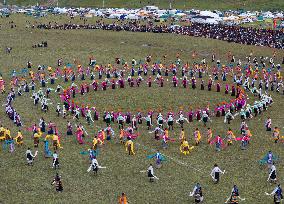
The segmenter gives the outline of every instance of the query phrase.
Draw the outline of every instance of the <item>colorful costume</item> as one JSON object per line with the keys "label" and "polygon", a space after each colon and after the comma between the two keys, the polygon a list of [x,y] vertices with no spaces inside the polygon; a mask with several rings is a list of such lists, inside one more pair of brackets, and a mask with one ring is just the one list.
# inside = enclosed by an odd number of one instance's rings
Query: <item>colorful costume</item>
{"label": "colorful costume", "polygon": [[203,199],[202,189],[199,183],[197,183],[194,187],[193,191],[190,193],[190,196],[193,196],[195,201],[195,203],[200,203],[204,200]]}
{"label": "colorful costume", "polygon": [[207,130],[207,141],[209,145],[211,140],[211,139],[213,135],[212,130],[213,129],[209,128]]}
{"label": "colorful costume", "polygon": [[14,140],[15,140],[17,145],[23,145],[23,137],[21,132],[19,130],[17,137],[14,138]]}
{"label": "colorful costume", "polygon": [[76,135],[77,140],[79,144],[83,144],[84,143],[82,138],[84,133],[83,132],[82,128],[78,126],[77,128]]}
{"label": "colorful costume", "polygon": [[160,168],[162,163],[162,161],[166,161],[165,157],[159,152],[158,152],[155,154],[147,156],[148,159],[155,158],[156,160],[156,164],[157,168]]}
{"label": "colorful costume", "polygon": [[278,127],[275,127],[273,131],[273,132],[272,136],[275,142],[276,144],[280,138],[280,131]]}
{"label": "colorful costume", "polygon": [[52,184],[53,186],[55,183],[56,191],[58,192],[62,192],[63,190],[63,188],[61,178],[57,173],[56,176],[53,181]]}
{"label": "colorful costume", "polygon": [[199,145],[199,144],[201,140],[201,135],[199,130],[198,129],[197,127],[196,130],[194,132],[194,137],[196,145],[196,146]]}
{"label": "colorful costume", "polygon": [[119,204],[128,204],[126,195],[123,193],[122,194],[119,198]]}
{"label": "colorful costume", "polygon": [[215,145],[216,148],[216,151],[221,151],[222,145],[223,147],[223,142],[222,138],[218,135],[210,142],[210,146],[211,145],[215,143],[216,147]]}
{"label": "colorful costume", "polygon": [[134,148],[134,144],[132,140],[131,139],[127,139],[129,140],[125,143],[126,151],[127,151],[129,155],[135,155]]}
{"label": "colorful costume", "polygon": [[190,151],[194,149],[194,146],[191,146],[191,148],[186,140],[184,140],[180,146],[180,150],[182,154],[186,155],[190,153]]}
{"label": "colorful costume", "polygon": [[184,129],[182,129],[180,135],[180,137],[179,138],[181,143],[183,143],[184,140],[186,140],[185,135]]}
{"label": "colorful costume", "polygon": [[34,141],[34,147],[38,147],[39,143],[39,138],[41,137],[42,133],[37,133],[39,132],[33,134],[35,135],[33,135]]}
{"label": "colorful costume", "polygon": [[232,145],[233,141],[232,142],[233,138],[235,140],[236,139],[234,134],[230,128],[227,132],[227,137],[226,135],[227,140],[227,144],[230,145]]}

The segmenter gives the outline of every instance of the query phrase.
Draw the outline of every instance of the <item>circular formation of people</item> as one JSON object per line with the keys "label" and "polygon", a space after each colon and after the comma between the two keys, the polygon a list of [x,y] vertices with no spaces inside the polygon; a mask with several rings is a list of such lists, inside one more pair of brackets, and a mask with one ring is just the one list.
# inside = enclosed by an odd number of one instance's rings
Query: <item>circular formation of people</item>
{"label": "circular formation of people", "polygon": [[[133,58],[129,64],[121,58],[117,57],[112,64],[100,65],[94,57],[89,57],[88,66],[84,66],[75,60],[73,64],[63,62],[62,58],[58,59],[56,67],[38,65],[34,66],[31,61],[27,62],[26,68],[22,70],[13,70],[10,77],[0,77],[0,92],[7,95],[6,102],[3,106],[7,115],[19,129],[17,136],[13,137],[9,127],[1,125],[0,130],[0,139],[3,144],[3,149],[12,153],[17,148],[21,148],[27,138],[22,133],[23,129],[32,135],[34,147],[28,147],[25,153],[28,166],[36,165],[38,152],[43,151],[45,158],[52,158],[51,167],[57,170],[60,168],[60,152],[64,150],[64,139],[65,135],[76,137],[76,143],[86,149],[79,154],[89,155],[89,166],[85,169],[98,177],[101,170],[109,167],[99,163],[100,157],[104,157],[99,150],[108,146],[107,144],[113,140],[118,142],[130,157],[140,153],[135,150],[136,145],[144,146],[135,141],[137,137],[141,137],[138,129],[147,129],[148,133],[153,136],[153,140],[161,141],[161,147],[165,153],[169,145],[176,143],[180,144],[178,151],[185,156],[189,155],[200,145],[214,146],[217,153],[239,141],[241,150],[246,150],[254,138],[247,123],[248,120],[253,120],[266,111],[273,105],[272,94],[284,95],[283,79],[281,75],[281,68],[284,64],[275,62],[275,53],[270,57],[257,57],[250,53],[245,60],[236,59],[233,53],[229,52],[228,57],[229,64],[225,65],[213,52],[210,59],[203,58],[201,62],[183,63],[178,52],[174,63],[168,64],[154,61],[150,55],[139,61]],[[111,89],[130,89],[134,87],[146,89],[154,86],[162,88],[166,85],[174,88],[195,89],[201,92],[217,92],[228,96],[228,101],[188,110],[181,109],[177,112],[170,110],[140,110],[136,112],[126,111],[100,110],[96,107],[91,105],[81,105],[75,102],[75,98],[83,98],[91,92],[101,92]],[[274,203],[280,203],[283,198],[282,188],[278,182],[277,171],[277,164],[279,157],[276,152],[268,151],[258,164],[267,166],[268,170],[267,181],[276,186],[270,193],[264,192],[267,196],[273,196]],[[43,116],[38,118],[38,124],[23,124],[20,115],[12,103],[23,95],[30,95],[31,105],[41,108]],[[158,150],[147,156],[147,159],[156,161],[140,172],[152,182],[158,182],[164,178],[158,178],[159,168],[172,158]],[[229,127],[225,136],[215,131],[211,123],[221,117],[223,122],[231,125],[238,116],[241,120],[240,129],[235,131]],[[280,127],[274,126],[272,120],[269,116],[265,122],[265,130],[270,133],[274,143],[278,144],[284,141],[284,136],[281,136]],[[192,29],[202,29],[201,34],[207,30],[207,25],[196,24],[192,27],[175,31],[170,31],[166,28],[145,28],[152,32],[177,32],[190,34]],[[208,131],[204,134],[195,126],[192,138],[195,144],[189,142],[190,136],[186,134],[187,130],[184,124],[199,120]],[[201,203],[206,199],[202,187],[202,183],[196,183],[189,195],[193,198],[195,203]],[[66,122],[66,128],[63,135],[55,122],[45,121],[44,114],[48,112],[55,114]],[[237,185],[233,185],[231,192],[225,203],[238,203],[246,199],[241,195]],[[273,41],[252,39],[254,30],[247,30],[251,39],[247,42],[239,42],[246,44],[256,44],[268,46],[271,42],[276,49],[284,47]],[[140,27],[135,24],[125,25],[121,27],[103,24],[100,28],[104,29],[129,30],[144,32],[144,27]],[[212,164],[213,168],[209,174],[216,185],[220,182],[221,174],[230,174],[216,164]],[[57,192],[63,192],[63,185],[61,175],[57,172],[52,182]],[[68,29],[68,25],[62,26],[54,26],[48,25],[38,25],[37,28],[53,29],[51,28]],[[122,193],[119,199],[119,203],[123,204],[127,203],[127,193]],[[99,128],[98,132],[87,133],[86,126]],[[237,41],[233,37],[243,31],[233,29],[231,41]],[[174,138],[171,133],[174,129],[179,129],[179,138]],[[104,127],[96,126],[99,120],[104,122]],[[269,30],[267,37],[276,34]],[[89,137],[93,138],[91,144],[87,141]],[[194,61],[198,52],[193,52]],[[221,31],[231,28],[221,27]],[[256,100],[251,103],[249,97]],[[163,56],[165,62],[168,56]],[[207,63],[209,59],[212,66]],[[40,143],[44,144],[42,149]]]}

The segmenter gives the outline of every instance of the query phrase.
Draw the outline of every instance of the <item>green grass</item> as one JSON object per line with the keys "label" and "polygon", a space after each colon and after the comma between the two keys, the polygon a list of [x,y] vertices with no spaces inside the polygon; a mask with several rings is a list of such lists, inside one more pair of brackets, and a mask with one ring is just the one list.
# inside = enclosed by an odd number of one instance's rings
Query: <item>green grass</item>
{"label": "green grass", "polygon": [[[269,149],[282,158],[283,154],[283,144],[274,144],[271,139],[271,134],[266,132],[263,125],[266,117],[271,116],[273,126],[279,126],[283,136],[283,111],[279,108],[283,107],[283,96],[278,94],[272,95],[275,102],[269,110],[259,117],[248,121],[253,137],[247,151],[240,151],[239,142],[219,153],[207,145],[204,137],[201,144],[188,156],[181,155],[179,151],[179,143],[170,143],[167,150],[160,150],[165,154],[175,159],[169,159],[156,173],[160,180],[154,183],[149,183],[147,177],[139,171],[146,169],[150,162],[145,157],[153,152],[149,149],[160,149],[161,143],[153,140],[153,136],[146,131],[145,124],[138,128],[141,135],[135,142],[150,148],[145,150],[142,146],[135,146],[136,155],[131,157],[126,154],[124,147],[114,141],[109,142],[101,148],[98,160],[102,166],[108,167],[100,171],[97,177],[86,172],[89,165],[87,156],[79,155],[80,150],[88,149],[88,145],[79,146],[75,141],[75,136],[69,137],[65,135],[67,121],[55,116],[55,110],[51,109],[49,113],[45,114],[31,104],[30,95],[25,94],[21,97],[17,97],[14,106],[21,115],[24,125],[29,126],[33,123],[37,123],[42,115],[46,121],[55,121],[63,135],[62,142],[64,149],[60,150],[59,156],[61,165],[59,172],[63,179],[64,190],[63,194],[57,194],[50,184],[55,174],[51,167],[51,159],[43,159],[43,143],[39,148],[39,154],[32,168],[25,165],[25,151],[28,146],[32,147],[31,133],[23,130],[26,146],[18,148],[11,154],[7,152],[1,151],[1,159],[0,172],[2,172],[0,190],[0,202],[5,203],[100,203],[105,204],[116,203],[118,195],[122,192],[126,192],[130,203],[190,203],[192,199],[187,196],[196,181],[200,182],[204,190],[205,198],[205,203],[223,203],[229,195],[232,185],[237,183],[242,197],[246,197],[246,203],[271,203],[272,199],[263,194],[272,191],[273,187],[266,182],[267,176],[267,169],[259,167],[257,162]],[[89,55],[94,55],[99,64],[113,63],[115,57],[121,57],[129,62],[134,56],[137,60],[144,59],[146,55],[151,54],[154,60],[161,59],[164,54],[168,55],[168,63],[174,60],[177,52],[181,53],[182,61],[192,63],[191,54],[194,49],[199,53],[199,61],[205,56],[209,59],[213,51],[225,62],[229,49],[238,58],[244,59],[247,54],[253,51],[256,56],[271,56],[274,50],[269,48],[242,45],[214,40],[166,34],[116,32],[95,30],[50,31],[25,29],[25,21],[46,21],[55,20],[61,22],[66,21],[66,18],[49,17],[48,19],[36,19],[15,15],[8,19],[0,19],[2,27],[0,34],[0,43],[2,47],[9,46],[13,47],[12,53],[8,55],[3,53],[0,57],[0,71],[7,80],[12,69],[18,69],[24,67],[27,61],[31,60],[36,68],[39,63],[55,67],[57,58],[63,57],[65,63],[78,59],[83,65],[87,65]],[[83,98],[76,97],[76,101],[86,104],[96,104],[101,113],[103,108],[115,110],[119,108],[126,110],[161,108],[166,111],[170,108],[177,110],[181,105],[186,110],[190,107],[206,106],[208,100],[215,103],[225,99],[230,100],[230,96],[226,96],[215,92],[186,90],[182,88],[173,89],[167,85],[163,88],[158,88],[154,85],[150,90],[144,86],[137,88],[121,90],[91,93]],[[211,126],[216,134],[224,135],[230,126],[237,135],[241,121],[237,119],[229,126],[223,123],[223,118],[213,119]],[[226,170],[226,174],[222,176],[220,184],[214,186],[209,175],[214,163],[218,163],[221,168]],[[193,128],[199,127],[204,136],[205,129],[197,121],[185,126],[186,135],[193,145]],[[2,107],[0,112],[2,124],[12,130],[12,135],[17,134],[17,129],[5,115]],[[84,139],[90,142],[99,127],[106,126],[100,121],[93,126],[88,126],[81,120],[91,135]],[[32,49],[32,45],[43,40],[48,40],[48,48]],[[283,183],[284,172],[282,160],[277,166],[280,183]],[[17,29],[8,29],[8,23],[12,19],[17,25]],[[176,128],[174,132],[170,132],[170,136],[177,138],[180,130]],[[53,92],[52,99],[55,103],[60,100]],[[276,56],[279,63],[282,56],[279,51]],[[190,167],[179,164],[176,160],[184,162]],[[4,101],[5,96],[1,96],[1,105]],[[117,136],[117,125],[113,125]],[[144,48],[142,44],[152,44]],[[173,98],[179,101],[174,103]]]}
{"label": "green grass", "polygon": [[[189,9],[196,8],[194,9],[229,10],[237,9],[254,10],[278,10],[284,7],[283,1],[279,0],[268,1],[266,0],[239,0],[235,1],[231,0],[185,0],[172,0],[172,8],[179,9]],[[121,7],[126,8],[140,8],[149,5],[154,5],[160,8],[170,8],[169,5],[170,0],[109,0],[105,0],[105,8],[112,7],[117,8]],[[95,0],[91,1],[81,0],[77,1],[71,0],[62,0],[58,2],[60,6],[89,7],[96,7],[103,8],[103,0]],[[10,5],[16,4],[17,5],[34,5],[38,2],[42,5],[56,5],[56,0],[52,1],[40,0],[41,1],[29,0],[12,0],[7,2]]]}

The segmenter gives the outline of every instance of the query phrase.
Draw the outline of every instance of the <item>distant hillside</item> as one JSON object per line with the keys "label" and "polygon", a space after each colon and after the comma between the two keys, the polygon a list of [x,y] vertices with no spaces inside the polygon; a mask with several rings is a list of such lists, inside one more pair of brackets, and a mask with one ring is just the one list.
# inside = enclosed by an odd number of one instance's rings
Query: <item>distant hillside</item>
{"label": "distant hillside", "polygon": [[[181,9],[189,9],[193,8],[200,9],[208,9],[215,10],[213,9],[224,10],[236,9],[255,10],[284,10],[284,0],[229,0],[104,0],[104,7],[113,7],[136,8],[140,8],[146,5],[155,5],[161,8],[169,8],[170,1],[172,4],[172,8]],[[103,7],[103,0],[58,0],[59,6],[72,7]],[[12,5],[35,5],[38,1],[40,5],[51,5],[56,6],[57,0],[7,0],[7,4]]]}

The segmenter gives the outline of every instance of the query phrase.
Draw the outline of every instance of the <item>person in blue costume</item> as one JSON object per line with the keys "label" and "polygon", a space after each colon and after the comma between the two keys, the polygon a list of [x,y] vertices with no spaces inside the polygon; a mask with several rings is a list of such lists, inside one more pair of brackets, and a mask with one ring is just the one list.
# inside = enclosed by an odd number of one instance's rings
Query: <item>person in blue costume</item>
{"label": "person in blue costume", "polygon": [[156,167],[159,168],[162,166],[162,162],[165,161],[166,161],[165,156],[162,155],[159,151],[158,149],[157,152],[157,153],[147,156],[148,160],[149,159],[155,158],[156,162]]}

